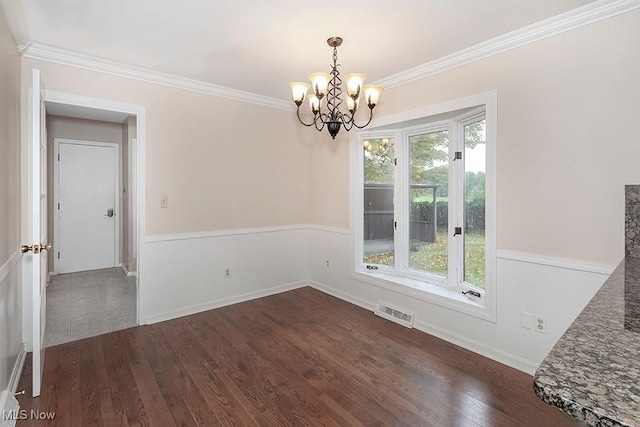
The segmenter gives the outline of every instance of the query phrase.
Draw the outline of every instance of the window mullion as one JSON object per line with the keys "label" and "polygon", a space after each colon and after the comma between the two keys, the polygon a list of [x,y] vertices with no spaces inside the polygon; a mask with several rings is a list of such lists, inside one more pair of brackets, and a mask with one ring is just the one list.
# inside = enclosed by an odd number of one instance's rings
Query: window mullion
{"label": "window mullion", "polygon": [[394,220],[397,226],[394,232],[395,262],[395,271],[402,272],[406,270],[408,265],[408,253],[409,249],[408,240],[408,176],[408,145],[406,141],[406,136],[400,131],[395,132],[396,149],[395,153],[396,157],[396,163],[394,179]]}
{"label": "window mullion", "polygon": [[455,235],[455,227],[462,227],[460,211],[461,205],[460,201],[462,192],[460,174],[464,170],[463,165],[463,159],[456,159],[456,152],[462,151],[460,145],[459,128],[456,123],[452,121],[449,125],[449,154],[450,164],[449,173],[448,222],[449,256],[448,275],[449,279],[448,282],[450,286],[455,286],[460,282],[460,278],[462,274],[461,251],[461,243],[464,239],[462,235]]}

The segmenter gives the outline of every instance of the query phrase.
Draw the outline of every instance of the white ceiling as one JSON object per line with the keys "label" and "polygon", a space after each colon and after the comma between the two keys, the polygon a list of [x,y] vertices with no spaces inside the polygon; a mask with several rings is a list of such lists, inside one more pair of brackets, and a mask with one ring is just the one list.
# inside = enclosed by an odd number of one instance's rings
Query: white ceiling
{"label": "white ceiling", "polygon": [[337,52],[341,73],[366,72],[370,81],[375,81],[592,2],[587,0],[327,0],[320,2],[301,0],[254,0],[232,1],[210,0],[22,0],[26,21],[28,38],[33,41],[174,75],[281,99],[290,99],[288,81],[304,81],[312,71],[330,71],[331,49],[326,44],[326,38],[336,35],[343,37],[344,42]]}

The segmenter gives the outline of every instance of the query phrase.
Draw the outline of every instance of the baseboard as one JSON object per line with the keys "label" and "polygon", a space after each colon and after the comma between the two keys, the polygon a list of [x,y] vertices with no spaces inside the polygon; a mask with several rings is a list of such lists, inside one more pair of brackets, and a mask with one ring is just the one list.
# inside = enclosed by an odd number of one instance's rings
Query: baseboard
{"label": "baseboard", "polygon": [[[474,340],[468,338],[445,330],[441,328],[420,320],[416,318],[414,327],[422,332],[429,334],[498,362],[531,375],[536,371],[538,364],[529,360],[520,357],[491,347]],[[352,295],[315,281],[310,281],[309,286],[318,290],[346,301],[363,308],[373,311],[375,307],[375,303],[366,301]]]}
{"label": "baseboard", "polygon": [[14,427],[18,418],[19,403],[15,397],[16,392],[26,357],[26,353],[24,345],[21,345],[14,366],[8,385],[7,389],[0,393],[0,427]]}
{"label": "baseboard", "polygon": [[375,304],[366,301],[344,292],[315,281],[309,281],[309,286],[322,292],[353,304],[358,306],[367,310],[374,311],[375,309]]}
{"label": "baseboard", "polygon": [[17,400],[13,394],[8,391],[10,390],[5,390],[0,393],[0,427],[14,427],[19,416],[19,404]]}
{"label": "baseboard", "polygon": [[24,365],[26,358],[27,352],[23,343],[19,350],[10,379],[9,378],[8,389],[11,393],[16,393],[16,392],[21,375]]}
{"label": "baseboard", "polygon": [[454,333],[420,320],[416,319],[414,327],[419,330],[426,333],[493,360],[533,376],[538,367],[537,363],[486,345],[482,343]]}
{"label": "baseboard", "polygon": [[235,304],[284,292],[308,286],[307,280],[290,283],[243,294],[220,299],[164,312],[147,316],[146,323],[151,324],[186,316],[213,309]]}

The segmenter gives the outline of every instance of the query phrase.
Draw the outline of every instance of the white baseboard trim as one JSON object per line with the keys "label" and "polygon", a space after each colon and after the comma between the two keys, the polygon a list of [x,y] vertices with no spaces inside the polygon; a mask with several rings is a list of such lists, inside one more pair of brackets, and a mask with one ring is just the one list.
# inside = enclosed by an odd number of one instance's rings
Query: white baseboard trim
{"label": "white baseboard trim", "polygon": [[309,286],[322,292],[353,304],[358,306],[367,310],[374,311],[375,308],[375,304],[366,301],[344,292],[315,281],[309,281]]}
{"label": "white baseboard trim", "polygon": [[133,272],[128,270],[124,264],[125,263],[121,263],[120,266],[127,277],[137,277],[137,274],[134,270]]}
{"label": "white baseboard trim", "polygon": [[[533,375],[538,367],[537,363],[486,345],[479,342],[445,330],[441,328],[420,320],[416,319],[414,325],[415,328],[423,332],[434,336],[483,356],[531,375]],[[375,303],[366,301],[354,296],[321,283],[311,280],[309,285],[313,288],[371,311],[375,310]]]}
{"label": "white baseboard trim", "polygon": [[414,327],[423,332],[434,336],[478,354],[533,376],[538,367],[537,363],[486,345],[482,343],[454,333],[420,320],[416,319]]}
{"label": "white baseboard trim", "polygon": [[16,424],[18,418],[19,404],[17,400],[13,394],[8,391],[10,390],[5,390],[0,393],[0,427],[14,427]]}
{"label": "white baseboard trim", "polygon": [[7,389],[0,393],[0,421],[0,427],[11,427],[15,426],[17,420],[17,416],[19,408],[19,404],[15,396],[19,381],[27,354],[23,343],[20,348],[14,365]]}
{"label": "white baseboard trim", "polygon": [[24,368],[24,362],[27,357],[27,351],[23,343],[20,347],[20,350],[18,350],[18,357],[16,358],[16,362],[13,366],[13,370],[9,379],[9,386],[7,387],[11,393],[15,393],[18,388],[18,384],[20,381],[20,375],[22,375],[22,368]]}
{"label": "white baseboard trim", "polygon": [[151,324],[173,319],[205,311],[239,303],[268,296],[308,286],[308,281],[300,281],[281,285],[243,294],[206,302],[160,313],[147,316],[146,324]]}
{"label": "white baseboard trim", "polygon": [[16,393],[21,374],[23,369],[26,358],[27,352],[24,344],[22,344],[19,350],[10,379],[8,385],[8,390],[12,393]]}

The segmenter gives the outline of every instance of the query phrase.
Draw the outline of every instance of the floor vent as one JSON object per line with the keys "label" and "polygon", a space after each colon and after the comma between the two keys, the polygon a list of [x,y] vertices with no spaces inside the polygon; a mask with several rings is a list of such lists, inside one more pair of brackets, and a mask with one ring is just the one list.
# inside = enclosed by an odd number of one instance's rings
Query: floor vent
{"label": "floor vent", "polygon": [[388,305],[382,303],[378,303],[376,307],[375,314],[409,328],[412,328],[414,323],[414,314],[394,308]]}

